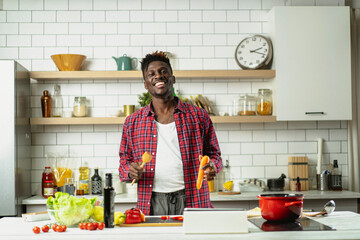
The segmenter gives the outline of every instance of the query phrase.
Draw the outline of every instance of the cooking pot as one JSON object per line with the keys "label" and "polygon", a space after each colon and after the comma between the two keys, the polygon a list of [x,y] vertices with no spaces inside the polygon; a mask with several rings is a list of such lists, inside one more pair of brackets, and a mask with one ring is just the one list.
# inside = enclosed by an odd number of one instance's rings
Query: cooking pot
{"label": "cooking pot", "polygon": [[299,218],[302,212],[303,206],[303,202],[304,194],[261,194],[257,196],[259,200],[260,210],[261,208],[261,214],[264,219],[271,221],[284,221],[289,222]]}

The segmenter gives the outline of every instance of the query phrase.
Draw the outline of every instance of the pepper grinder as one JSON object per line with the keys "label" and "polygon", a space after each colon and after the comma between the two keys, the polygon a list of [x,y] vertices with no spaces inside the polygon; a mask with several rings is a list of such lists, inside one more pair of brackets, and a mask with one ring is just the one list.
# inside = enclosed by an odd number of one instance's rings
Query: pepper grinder
{"label": "pepper grinder", "polygon": [[44,90],[43,95],[41,98],[42,115],[44,117],[50,117],[51,115],[51,106],[52,100],[49,94],[48,90]]}

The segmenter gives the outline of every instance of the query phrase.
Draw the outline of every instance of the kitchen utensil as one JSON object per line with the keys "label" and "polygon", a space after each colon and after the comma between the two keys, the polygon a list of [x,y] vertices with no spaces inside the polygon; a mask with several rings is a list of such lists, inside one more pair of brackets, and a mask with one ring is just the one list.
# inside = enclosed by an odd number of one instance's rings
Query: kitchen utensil
{"label": "kitchen utensil", "polygon": [[138,62],[137,58],[130,58],[125,54],[121,57],[117,58],[113,56],[112,58],[116,61],[117,65],[117,70],[120,71],[132,70],[133,68],[132,63],[134,60],[134,68],[136,68],[138,63]]}
{"label": "kitchen utensil", "polygon": [[325,204],[321,212],[313,214],[303,213],[302,214],[309,217],[313,217],[321,215],[321,216],[326,215],[328,215],[332,213],[335,209],[336,205],[334,201],[332,200],[331,200]]}
{"label": "kitchen utensil", "polygon": [[[151,161],[152,157],[150,153],[146,152],[144,152],[144,154],[142,156],[142,164],[140,166],[141,168],[144,167],[145,164]],[[131,184],[131,187],[135,182],[136,180],[134,178]]]}
{"label": "kitchen utensil", "polygon": [[303,198],[304,198],[303,194],[261,194],[258,195],[261,212],[262,217],[267,220],[274,221],[293,221],[300,217],[303,207]]}
{"label": "kitchen utensil", "polygon": [[323,173],[319,174],[317,174],[317,189],[321,191],[327,191],[329,190],[330,174],[331,173],[327,172],[324,171]]}
{"label": "kitchen utensil", "polygon": [[289,156],[288,159],[288,172],[289,186],[291,191],[296,191],[297,176],[298,178],[299,176],[301,187],[301,191],[305,191],[309,190],[308,163],[308,157],[304,156]]}
{"label": "kitchen utensil", "polygon": [[268,178],[267,183],[269,190],[270,191],[283,191],[284,189],[285,183],[284,179],[286,178],[286,175],[282,173],[280,177],[276,179],[269,179]]}
{"label": "kitchen utensil", "polygon": [[83,62],[86,58],[86,56],[77,54],[55,54],[57,55],[52,55],[51,57],[54,62],[59,70],[60,71],[76,71],[80,70],[80,68]]}

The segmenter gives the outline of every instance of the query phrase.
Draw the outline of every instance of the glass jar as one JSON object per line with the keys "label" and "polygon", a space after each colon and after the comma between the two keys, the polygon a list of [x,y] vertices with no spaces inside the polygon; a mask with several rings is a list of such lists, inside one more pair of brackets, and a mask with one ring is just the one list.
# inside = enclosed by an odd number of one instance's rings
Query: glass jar
{"label": "glass jar", "polygon": [[258,115],[271,115],[272,113],[272,101],[271,90],[269,89],[259,89],[258,92],[258,100],[257,111]]}
{"label": "glass jar", "polygon": [[240,107],[238,115],[243,116],[256,115],[256,97],[252,95],[248,94],[240,96],[239,107],[240,105]]}
{"label": "glass jar", "polygon": [[76,97],[74,98],[73,115],[76,117],[85,117],[86,115],[86,97]]}

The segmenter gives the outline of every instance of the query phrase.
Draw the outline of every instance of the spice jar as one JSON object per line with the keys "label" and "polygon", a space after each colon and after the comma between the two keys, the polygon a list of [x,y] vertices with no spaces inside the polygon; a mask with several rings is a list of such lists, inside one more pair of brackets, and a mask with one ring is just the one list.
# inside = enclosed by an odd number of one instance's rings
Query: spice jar
{"label": "spice jar", "polygon": [[240,101],[239,103],[240,107],[239,114],[237,114],[241,116],[256,115],[256,97],[252,95],[247,94],[245,95],[240,96]]}
{"label": "spice jar", "polygon": [[258,115],[271,115],[272,113],[272,103],[271,90],[269,89],[259,89],[258,92],[258,100],[257,111]]}
{"label": "spice jar", "polygon": [[74,103],[73,114],[75,117],[85,117],[86,115],[86,97],[75,97],[74,99]]}

